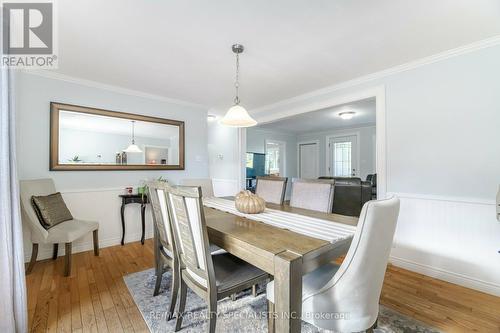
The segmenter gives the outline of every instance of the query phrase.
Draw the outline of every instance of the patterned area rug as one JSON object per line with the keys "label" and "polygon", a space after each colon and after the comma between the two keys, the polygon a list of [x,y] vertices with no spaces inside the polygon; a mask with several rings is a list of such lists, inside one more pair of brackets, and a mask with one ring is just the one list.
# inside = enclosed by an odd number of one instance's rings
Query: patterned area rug
{"label": "patterned area rug", "polygon": [[[164,274],[159,296],[152,297],[155,282],[154,269],[144,271],[131,274],[124,277],[125,282],[151,332],[174,332],[175,319],[166,322],[166,311],[169,304],[171,280],[170,271]],[[218,302],[217,332],[267,332],[267,319],[266,315],[267,303],[264,291],[260,290],[258,296],[254,298],[249,291],[239,294],[236,300],[232,301],[228,298]],[[385,307],[381,306],[380,311],[377,332],[386,333],[392,332],[397,333],[432,333],[440,331],[434,329]],[[183,320],[181,332],[206,332],[208,324],[206,313],[206,303],[188,288],[186,307],[186,314]],[[307,333],[326,332],[302,321],[302,331]]]}

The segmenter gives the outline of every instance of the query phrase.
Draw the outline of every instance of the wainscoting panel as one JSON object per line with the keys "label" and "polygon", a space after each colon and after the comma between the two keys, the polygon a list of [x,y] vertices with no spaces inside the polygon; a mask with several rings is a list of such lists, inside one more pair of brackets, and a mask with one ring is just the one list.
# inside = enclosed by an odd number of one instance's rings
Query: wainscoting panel
{"label": "wainscoting panel", "polygon": [[390,260],[394,265],[467,287],[500,296],[500,224],[495,217],[495,203],[486,201],[456,198],[433,197],[399,193],[392,193],[401,198],[401,206],[399,219]]}

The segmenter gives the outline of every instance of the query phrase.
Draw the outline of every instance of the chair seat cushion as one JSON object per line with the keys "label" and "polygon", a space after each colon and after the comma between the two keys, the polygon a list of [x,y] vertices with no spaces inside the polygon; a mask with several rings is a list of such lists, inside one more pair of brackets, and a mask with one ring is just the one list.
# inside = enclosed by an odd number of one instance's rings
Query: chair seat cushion
{"label": "chair seat cushion", "polygon": [[77,239],[82,237],[91,232],[99,228],[98,222],[92,221],[86,221],[73,219],[68,221],[63,222],[47,230],[48,231],[48,235],[46,239],[46,243],[68,243],[72,242]]}
{"label": "chair seat cushion", "polygon": [[169,249],[164,246],[162,246],[163,251],[167,254],[168,257],[173,258],[173,254]]}
{"label": "chair seat cushion", "polygon": [[[302,299],[304,299],[317,291],[327,284],[333,277],[339,268],[339,266],[333,263],[329,263],[320,267],[313,271],[303,276],[302,281]],[[274,281],[267,284],[267,296],[268,300],[274,303]]]}
{"label": "chair seat cushion", "polygon": [[209,250],[212,256],[213,255],[217,255],[226,253],[228,252],[218,246],[211,243],[209,245]]}
{"label": "chair seat cushion", "polygon": [[214,255],[212,258],[214,266],[215,276],[218,292],[223,292],[243,284],[251,280],[262,278],[263,279],[267,278],[267,273],[252,265],[228,253]]}

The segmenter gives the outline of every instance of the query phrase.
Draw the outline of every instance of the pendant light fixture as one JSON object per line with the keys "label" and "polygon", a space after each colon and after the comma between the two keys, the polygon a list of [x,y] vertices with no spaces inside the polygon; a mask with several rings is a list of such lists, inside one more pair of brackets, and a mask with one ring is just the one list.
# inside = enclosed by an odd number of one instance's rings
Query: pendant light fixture
{"label": "pendant light fixture", "polygon": [[132,139],[131,143],[124,151],[124,152],[131,153],[142,153],[142,151],[135,143],[135,121],[131,121],[132,123]]}
{"label": "pendant light fixture", "polygon": [[257,125],[257,121],[254,120],[248,113],[245,108],[240,105],[239,92],[239,54],[244,51],[243,45],[239,44],[233,44],[232,47],[233,54],[234,52],[236,56],[236,68],[235,85],[236,95],[234,101],[234,105],[229,109],[224,117],[221,121],[221,124],[232,127],[249,127]]}

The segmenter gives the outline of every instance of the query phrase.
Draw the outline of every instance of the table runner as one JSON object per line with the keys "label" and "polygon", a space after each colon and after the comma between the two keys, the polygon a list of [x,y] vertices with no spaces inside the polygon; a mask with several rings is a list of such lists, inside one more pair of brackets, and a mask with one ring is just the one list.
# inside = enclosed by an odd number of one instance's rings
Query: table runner
{"label": "table runner", "polygon": [[257,221],[305,235],[331,242],[335,242],[341,240],[353,237],[356,227],[340,223],[302,215],[294,213],[287,212],[266,208],[264,212],[259,214],[247,214],[239,212],[235,207],[234,200],[211,197],[209,198],[203,198],[203,202],[204,206],[212,208]]}

